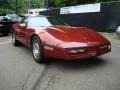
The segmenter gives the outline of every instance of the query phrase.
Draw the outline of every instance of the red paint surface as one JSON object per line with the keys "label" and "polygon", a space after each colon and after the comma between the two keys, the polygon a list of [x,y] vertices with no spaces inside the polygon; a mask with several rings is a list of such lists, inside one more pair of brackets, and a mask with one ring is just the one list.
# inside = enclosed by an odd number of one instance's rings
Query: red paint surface
{"label": "red paint surface", "polygon": [[[46,57],[58,58],[68,60],[76,59],[87,58],[94,57],[107,53],[111,51],[111,48],[108,48],[100,49],[100,46],[106,45],[110,45],[110,42],[104,37],[95,31],[87,28],[77,27],[64,26],[60,26],[42,27],[29,27],[25,28],[19,25],[20,24],[16,24],[13,26],[15,33],[16,31],[16,38],[25,45],[29,47],[30,47],[30,40],[32,39],[32,35],[36,35],[39,36],[39,37],[42,42],[43,48],[45,47],[43,46],[48,46],[54,48],[54,50],[53,51],[44,49],[45,58]],[[69,55],[68,50],[75,49],[79,49],[81,48],[86,48],[86,52],[85,53],[75,54],[70,54]],[[93,52],[97,54],[94,55],[92,54]]]}

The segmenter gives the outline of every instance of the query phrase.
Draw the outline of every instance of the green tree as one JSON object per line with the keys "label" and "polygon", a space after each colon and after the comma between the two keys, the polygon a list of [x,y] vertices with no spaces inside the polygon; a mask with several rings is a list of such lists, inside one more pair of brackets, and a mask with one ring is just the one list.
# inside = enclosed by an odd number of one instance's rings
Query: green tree
{"label": "green tree", "polygon": [[82,4],[95,3],[102,2],[115,1],[120,1],[120,0],[54,0],[53,6],[54,5],[56,7],[62,7],[69,6]]}
{"label": "green tree", "polygon": [[43,0],[33,0],[32,4],[32,8],[39,8],[43,7]]}
{"label": "green tree", "polygon": [[[2,8],[1,13],[6,13],[4,12],[8,13],[12,12],[12,13],[16,11],[16,0],[0,0],[0,8],[1,10]],[[17,12],[20,13],[27,13],[28,8],[29,9],[29,1],[28,3],[29,0],[17,0]],[[31,8],[38,8],[43,7],[43,0],[31,0],[32,2],[30,4],[31,4]],[[8,12],[9,11],[11,12]]]}

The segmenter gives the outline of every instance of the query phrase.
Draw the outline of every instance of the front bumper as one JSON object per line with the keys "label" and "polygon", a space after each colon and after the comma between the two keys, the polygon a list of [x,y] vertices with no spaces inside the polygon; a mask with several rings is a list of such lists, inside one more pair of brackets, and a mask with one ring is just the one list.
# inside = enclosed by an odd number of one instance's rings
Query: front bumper
{"label": "front bumper", "polygon": [[82,59],[87,58],[96,57],[102,55],[111,51],[111,45],[110,44],[106,44],[110,47],[102,48],[103,49],[99,48],[104,45],[95,46],[85,47],[86,48],[86,52],[77,54],[72,54],[67,52],[69,51],[66,49],[54,48],[54,50],[53,51],[45,50],[45,56],[48,57],[56,58],[66,60]]}
{"label": "front bumper", "polygon": [[110,49],[99,49],[95,47],[89,47],[87,51],[87,52],[79,54],[67,54],[66,58],[64,59],[68,60],[77,59],[82,59],[87,58],[96,57],[107,53],[111,51],[111,47]]}

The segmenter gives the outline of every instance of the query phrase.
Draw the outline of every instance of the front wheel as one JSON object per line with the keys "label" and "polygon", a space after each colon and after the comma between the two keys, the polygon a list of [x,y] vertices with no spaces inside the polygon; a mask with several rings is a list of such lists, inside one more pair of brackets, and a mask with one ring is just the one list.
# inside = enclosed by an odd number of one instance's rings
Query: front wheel
{"label": "front wheel", "polygon": [[43,61],[43,50],[40,39],[38,38],[40,37],[35,36],[34,38],[33,36],[32,43],[32,51],[34,60],[38,63],[42,63]]}

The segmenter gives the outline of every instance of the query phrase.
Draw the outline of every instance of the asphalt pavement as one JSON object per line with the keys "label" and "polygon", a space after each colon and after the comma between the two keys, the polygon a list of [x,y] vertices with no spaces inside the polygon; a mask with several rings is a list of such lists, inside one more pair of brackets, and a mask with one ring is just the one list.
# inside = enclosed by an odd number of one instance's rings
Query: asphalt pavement
{"label": "asphalt pavement", "polygon": [[106,37],[111,41],[112,45],[112,52],[109,53],[104,55],[97,58],[86,59],[70,61],[56,60],[54,60],[48,59],[52,61],[50,63],[42,64],[37,64],[33,59],[31,51],[27,48],[23,46],[15,47],[12,45],[11,40],[11,36],[5,36],[7,37],[0,36],[0,90],[120,90],[120,39],[116,38],[114,35],[108,34],[102,34]]}

